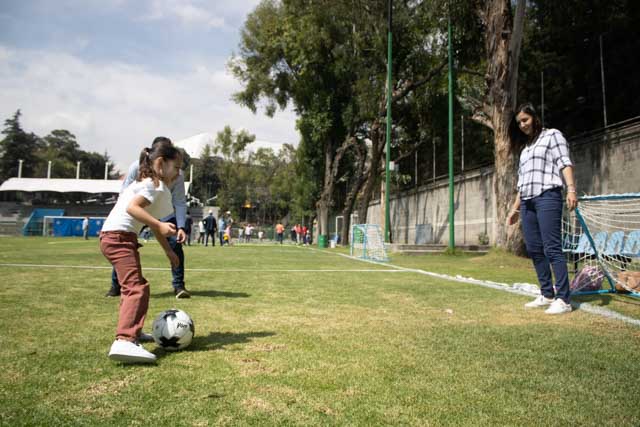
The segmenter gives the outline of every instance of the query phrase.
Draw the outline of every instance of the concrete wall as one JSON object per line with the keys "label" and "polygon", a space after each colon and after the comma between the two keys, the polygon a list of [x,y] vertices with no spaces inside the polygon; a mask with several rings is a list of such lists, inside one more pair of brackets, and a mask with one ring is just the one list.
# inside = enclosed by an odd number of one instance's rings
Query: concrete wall
{"label": "concrete wall", "polygon": [[[640,117],[610,127],[603,131],[594,132],[569,140],[572,159],[575,165],[575,173],[579,195],[606,194],[640,192]],[[390,196],[391,224],[392,240],[396,243],[419,244],[432,243],[449,244],[448,221],[449,200],[448,195],[448,179],[442,179],[432,184],[398,194]],[[495,201],[493,189],[493,167],[467,172],[455,178],[455,244],[479,244],[479,234],[487,235],[490,243],[494,243]],[[379,224],[384,228],[384,219],[379,200],[369,205],[367,222]]]}

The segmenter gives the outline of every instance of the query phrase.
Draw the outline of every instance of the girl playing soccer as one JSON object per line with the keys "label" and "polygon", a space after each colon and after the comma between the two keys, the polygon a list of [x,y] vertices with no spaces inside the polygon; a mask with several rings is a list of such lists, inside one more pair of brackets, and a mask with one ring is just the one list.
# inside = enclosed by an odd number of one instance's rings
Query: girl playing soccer
{"label": "girl playing soccer", "polygon": [[177,178],[182,161],[181,152],[167,139],[141,151],[139,173],[136,181],[125,189],[104,223],[100,236],[100,247],[103,254],[111,263],[116,271],[121,287],[121,296],[116,336],[109,353],[109,358],[122,362],[135,363],[153,363],[156,359],[155,355],[145,350],[138,342],[147,312],[149,299],[149,286],[142,273],[138,248],[137,232],[145,225],[151,229],[173,267],[180,262],[165,238],[176,234],[175,225],[157,220],[165,217],[173,211],[172,196],[168,186]]}

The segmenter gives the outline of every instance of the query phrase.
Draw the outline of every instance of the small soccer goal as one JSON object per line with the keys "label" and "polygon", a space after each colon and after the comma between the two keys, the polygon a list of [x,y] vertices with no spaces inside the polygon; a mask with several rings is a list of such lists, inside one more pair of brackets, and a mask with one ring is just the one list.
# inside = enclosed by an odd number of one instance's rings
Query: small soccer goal
{"label": "small soccer goal", "polygon": [[579,197],[579,204],[574,212],[566,213],[563,223],[563,247],[568,259],[574,268],[575,275],[571,283],[572,294],[590,294],[620,292],[627,292],[636,297],[640,297],[640,193],[591,196]]}
{"label": "small soccer goal", "polygon": [[357,258],[376,261],[388,261],[387,251],[386,250],[381,227],[375,224],[356,224],[351,226],[350,235],[350,255]]}

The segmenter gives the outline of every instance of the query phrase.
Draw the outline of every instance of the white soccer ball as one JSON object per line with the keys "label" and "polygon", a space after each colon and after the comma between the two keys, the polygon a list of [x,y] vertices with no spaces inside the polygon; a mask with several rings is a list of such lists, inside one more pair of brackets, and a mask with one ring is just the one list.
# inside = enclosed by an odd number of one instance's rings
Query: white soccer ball
{"label": "white soccer ball", "polygon": [[177,309],[170,309],[159,314],[153,322],[152,329],[152,334],[155,341],[162,348],[169,351],[175,351],[184,349],[190,344],[194,335],[194,323],[190,316],[184,311]]}

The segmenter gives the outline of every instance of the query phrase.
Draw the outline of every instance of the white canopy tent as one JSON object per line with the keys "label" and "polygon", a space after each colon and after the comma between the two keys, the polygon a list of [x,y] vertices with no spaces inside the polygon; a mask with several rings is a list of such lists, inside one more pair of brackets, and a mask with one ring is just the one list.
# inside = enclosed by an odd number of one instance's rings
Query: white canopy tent
{"label": "white canopy tent", "polygon": [[[36,178],[11,178],[0,184],[0,191],[46,192],[59,192],[63,193],[76,192],[95,194],[102,193],[120,193],[122,182],[121,180],[87,179],[58,179]],[[191,183],[185,181],[185,194],[187,194]]]}

